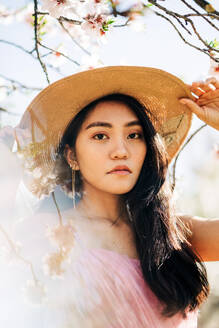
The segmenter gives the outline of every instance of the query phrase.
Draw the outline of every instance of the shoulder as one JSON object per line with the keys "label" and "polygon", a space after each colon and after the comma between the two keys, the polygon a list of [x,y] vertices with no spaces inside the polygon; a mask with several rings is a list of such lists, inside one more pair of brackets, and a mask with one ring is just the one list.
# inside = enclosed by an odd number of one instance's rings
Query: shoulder
{"label": "shoulder", "polygon": [[179,214],[178,216],[190,231],[190,236],[189,234],[188,240],[193,248],[201,257],[205,261],[219,261],[219,218],[205,218],[197,216]]}

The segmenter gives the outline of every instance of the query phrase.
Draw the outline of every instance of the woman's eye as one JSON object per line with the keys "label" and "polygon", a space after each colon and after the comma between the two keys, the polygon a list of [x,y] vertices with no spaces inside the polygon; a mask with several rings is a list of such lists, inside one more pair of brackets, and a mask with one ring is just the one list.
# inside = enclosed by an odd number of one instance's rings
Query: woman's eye
{"label": "woman's eye", "polygon": [[[92,137],[96,140],[103,140],[107,138],[107,136],[106,135],[102,133],[99,133],[95,135]],[[141,139],[143,135],[140,133],[131,133],[130,135],[129,133],[129,138],[132,139]]]}
{"label": "woman's eye", "polygon": [[140,138],[138,139],[142,138],[142,134],[140,133],[132,133],[128,135],[132,138],[130,139],[136,139],[135,135],[136,136],[137,134],[137,138]]}
{"label": "woman's eye", "polygon": [[93,136],[94,139],[99,140],[103,140],[104,138],[102,137],[107,135],[103,134],[99,133],[100,134],[95,134],[97,135]]}

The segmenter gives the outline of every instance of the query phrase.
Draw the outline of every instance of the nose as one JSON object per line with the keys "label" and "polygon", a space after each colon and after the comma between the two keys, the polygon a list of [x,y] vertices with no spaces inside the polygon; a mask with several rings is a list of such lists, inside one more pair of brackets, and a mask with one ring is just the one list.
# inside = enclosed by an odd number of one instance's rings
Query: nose
{"label": "nose", "polygon": [[122,158],[128,158],[129,154],[127,147],[127,146],[123,140],[119,138],[113,144],[112,149],[110,153],[110,157],[113,159]]}

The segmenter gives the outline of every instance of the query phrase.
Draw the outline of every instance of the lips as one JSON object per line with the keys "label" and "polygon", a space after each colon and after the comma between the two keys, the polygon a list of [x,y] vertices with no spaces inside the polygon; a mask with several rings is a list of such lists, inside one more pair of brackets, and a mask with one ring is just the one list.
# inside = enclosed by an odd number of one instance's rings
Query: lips
{"label": "lips", "polygon": [[131,169],[130,171],[129,167],[125,166],[118,166],[114,167],[111,171],[107,172],[110,173],[118,171],[126,171],[131,173]]}

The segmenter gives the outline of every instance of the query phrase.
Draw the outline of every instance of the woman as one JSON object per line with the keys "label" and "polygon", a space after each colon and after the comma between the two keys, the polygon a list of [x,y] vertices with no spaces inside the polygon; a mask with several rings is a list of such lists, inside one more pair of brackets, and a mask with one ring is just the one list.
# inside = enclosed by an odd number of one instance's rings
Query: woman
{"label": "woman", "polygon": [[[171,195],[166,178],[168,165],[179,149],[187,134],[191,123],[191,110],[212,127],[219,129],[219,117],[218,98],[219,82],[214,79],[190,86],[190,90],[198,96],[197,100],[179,79],[165,72],[156,69],[139,67],[109,67],[77,74],[61,80],[48,87],[35,98],[26,111],[19,125],[19,129],[28,133],[28,143],[16,134],[17,147],[32,175],[24,175],[25,184],[32,193],[39,196],[50,193],[55,185],[60,185],[73,199],[73,208],[61,213],[54,198],[59,213],[59,224],[54,226],[54,216],[44,215],[44,224],[50,225],[47,231],[47,238],[58,246],[58,250],[44,256],[44,266],[49,278],[60,277],[67,284],[58,290],[63,294],[57,304],[50,293],[46,305],[59,320],[52,323],[60,327],[196,327],[198,309],[207,297],[209,290],[205,269],[201,261],[219,260],[219,220],[209,220],[176,215],[171,204]],[[81,198],[75,205],[75,193]],[[206,228],[211,237],[206,238]]]}

